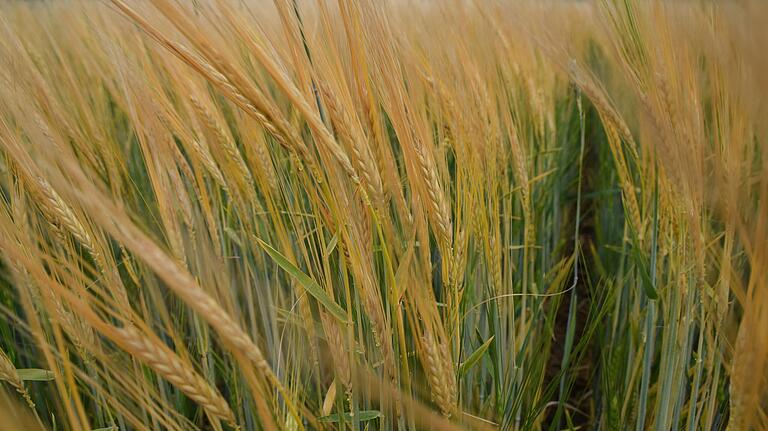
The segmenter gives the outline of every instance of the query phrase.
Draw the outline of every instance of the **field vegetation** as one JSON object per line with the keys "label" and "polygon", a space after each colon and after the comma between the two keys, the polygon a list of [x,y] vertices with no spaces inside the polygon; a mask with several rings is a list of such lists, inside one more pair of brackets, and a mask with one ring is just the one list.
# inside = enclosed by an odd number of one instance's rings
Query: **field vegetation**
{"label": "field vegetation", "polygon": [[279,0],[181,0],[9,1],[0,4],[0,425],[1,430],[438,430],[766,430],[768,423],[768,3],[760,1]]}

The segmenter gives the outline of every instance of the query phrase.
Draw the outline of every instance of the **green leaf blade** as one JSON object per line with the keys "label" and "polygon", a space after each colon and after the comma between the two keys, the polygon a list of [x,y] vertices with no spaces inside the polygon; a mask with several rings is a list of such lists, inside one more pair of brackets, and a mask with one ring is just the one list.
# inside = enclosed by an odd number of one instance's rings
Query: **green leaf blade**
{"label": "green leaf blade", "polygon": [[315,280],[305,273],[292,263],[281,253],[259,238],[256,238],[261,246],[280,267],[294,277],[305,290],[326,308],[327,311],[343,323],[347,323],[347,316],[345,310],[334,301],[328,294]]}
{"label": "green leaf blade", "polygon": [[[352,412],[345,412],[342,414],[336,413],[326,416],[319,418],[320,422],[333,423],[337,423],[342,421],[342,417],[344,422],[351,422],[355,418]],[[381,412],[377,410],[362,410],[358,412],[356,419],[361,422],[368,421],[381,417]]]}
{"label": "green leaf blade", "polygon": [[52,371],[42,369],[30,368],[28,369],[17,369],[16,372],[19,377],[20,378],[25,381],[50,381],[54,380],[54,375]]}
{"label": "green leaf blade", "polygon": [[460,365],[459,370],[460,376],[464,376],[483,356],[489,348],[495,337],[496,336],[492,336],[479,347]]}

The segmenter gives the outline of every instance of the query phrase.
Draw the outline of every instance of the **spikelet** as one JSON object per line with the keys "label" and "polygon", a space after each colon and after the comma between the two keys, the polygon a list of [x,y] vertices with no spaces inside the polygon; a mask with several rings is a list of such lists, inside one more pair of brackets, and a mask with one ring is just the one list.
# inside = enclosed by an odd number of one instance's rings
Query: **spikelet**
{"label": "spikelet", "polygon": [[222,149],[228,160],[236,169],[235,181],[241,183],[241,189],[252,203],[256,201],[253,178],[246,164],[232,139],[209,110],[194,96],[190,96],[190,100],[193,106],[207,128],[211,132]]}
{"label": "spikelet", "polygon": [[349,149],[352,156],[352,161],[356,168],[361,174],[363,186],[367,189],[375,206],[379,211],[383,211],[384,195],[381,179],[378,169],[369,148],[360,132],[360,128],[354,126],[352,121],[347,114],[338,104],[336,98],[325,83],[321,83],[320,88],[336,132]]}
{"label": "spikelet", "polygon": [[[413,218],[408,208],[400,183],[393,153],[390,146],[382,135],[380,120],[376,110],[372,109],[370,102],[367,97],[362,97],[363,107],[365,114],[365,124],[368,129],[375,149],[376,165],[380,169],[379,173],[385,195],[385,203],[390,198],[394,198],[395,206],[401,218],[401,222],[406,226],[407,231],[413,222]],[[368,96],[367,91],[365,96]]]}
{"label": "spikelet", "polygon": [[432,397],[445,417],[450,417],[455,410],[456,398],[456,388],[455,377],[451,369],[446,346],[437,343],[428,330],[421,338],[422,344],[422,358],[432,393]]}
{"label": "spikelet", "polygon": [[[261,129],[255,130],[243,120],[240,120],[239,124],[245,141],[246,153],[248,160],[253,160],[256,166],[251,168],[266,181],[270,191],[274,194],[279,193],[279,185],[276,171],[271,159],[267,142]],[[247,152],[252,149],[252,153]]]}
{"label": "spikelet", "polygon": [[182,219],[192,236],[194,236],[194,211],[188,193],[186,192],[186,188],[177,168],[168,169],[168,176],[173,188],[179,192],[176,194],[179,203],[178,207],[178,211],[181,215]]}
{"label": "spikelet", "polygon": [[238,323],[216,300],[200,287],[196,280],[187,270],[172,259],[132,222],[118,207],[105,203],[99,191],[82,177],[82,172],[72,170],[73,178],[84,191],[81,202],[109,233],[124,245],[154,271],[181,300],[210,324],[219,336],[222,343],[240,352],[256,366],[258,370],[269,376],[274,377],[260,349]]}
{"label": "spikelet", "polygon": [[233,319],[215,300],[199,287],[191,287],[178,292],[190,305],[194,304],[193,307],[201,315],[213,326],[225,342],[240,350],[247,358],[253,362],[260,371],[266,374],[272,373],[261,351],[253,342],[250,338]]}
{"label": "spikelet", "polygon": [[35,303],[44,304],[40,295],[45,295],[46,299],[53,305],[52,309],[45,310],[51,313],[52,317],[65,331],[72,341],[79,354],[86,360],[90,360],[90,355],[87,350],[90,347],[94,346],[96,342],[95,334],[91,326],[65,306],[61,299],[47,289],[39,289],[29,278],[28,273],[19,265],[13,269],[17,281],[25,283],[28,290]]}
{"label": "spikelet", "polygon": [[[227,186],[220,170],[210,153],[209,148],[196,136],[203,135],[193,117],[191,127],[182,125],[175,112],[167,110],[163,111],[162,115],[158,115],[158,121],[169,131],[178,136],[183,145],[193,158],[203,165],[205,169],[215,182],[221,187],[226,190]],[[192,174],[191,169],[173,140],[173,136],[169,136],[174,160],[190,179],[195,177]]]}
{"label": "spikelet", "polygon": [[525,244],[526,248],[530,247],[534,244],[535,234],[535,229],[533,213],[530,194],[530,186],[528,173],[526,153],[519,139],[516,127],[510,122],[507,127],[510,139],[510,147],[512,158],[512,168],[514,177],[518,184],[525,220]]}
{"label": "spikelet", "polygon": [[629,128],[608,97],[603,89],[597,83],[592,75],[585,71],[577,63],[571,63],[569,70],[569,75],[573,81],[579,88],[590,100],[604,123],[612,124],[617,130],[619,135],[627,144],[632,156],[637,159],[638,155],[637,147]]}
{"label": "spikelet", "polygon": [[589,74],[581,69],[581,67],[573,63],[569,70],[571,78],[590,100],[595,107],[604,125],[610,149],[615,161],[621,185],[623,198],[633,227],[642,240],[643,227],[641,222],[639,205],[622,146],[622,140],[626,144],[631,156],[635,159],[639,157],[633,137],[628,127],[601,88]]}
{"label": "spikelet", "polygon": [[143,334],[138,330],[132,327],[127,327],[116,330],[114,339],[122,348],[152,369],[165,379],[178,388],[187,396],[202,406],[210,414],[231,424],[235,422],[234,416],[228,404],[216,390],[190,366],[186,364],[172,351],[166,346]]}
{"label": "spikelet", "polygon": [[228,189],[222,173],[210,153],[207,147],[197,139],[191,139],[189,144],[194,153],[197,157],[200,160],[214,180],[222,189],[226,190]]}
{"label": "spikelet", "polygon": [[338,324],[335,320],[329,317],[325,312],[321,311],[321,318],[327,339],[328,345],[336,370],[336,376],[343,385],[347,394],[350,395],[352,390],[351,371],[348,354],[344,340]]}
{"label": "spikelet", "polygon": [[202,62],[209,71],[210,75],[221,87],[225,93],[230,95],[230,99],[269,132],[278,143],[297,156],[303,165],[307,166],[312,175],[318,183],[322,182],[323,175],[310,151],[292,126],[273,104],[269,102],[265,95],[257,88],[247,82],[238,71],[222,60],[217,57],[213,59],[221,70],[221,73],[207,63]]}
{"label": "spikelet", "polygon": [[[14,171],[27,187],[31,196],[38,205],[48,222],[55,228],[55,232],[61,235],[63,230],[68,232],[85,247],[98,263],[100,259],[93,239],[78,219],[71,207],[63,200],[46,179],[34,173],[33,169],[19,161],[9,161]],[[8,142],[14,144],[19,144],[15,142]]]}
{"label": "spikelet", "polygon": [[416,161],[427,191],[426,203],[428,208],[428,213],[432,219],[436,232],[436,236],[439,238],[441,246],[447,250],[452,245],[452,225],[450,213],[450,209],[447,203],[438,179],[437,171],[427,154],[425,149],[421,142],[418,141],[414,143],[413,148],[416,155]]}
{"label": "spikelet", "polygon": [[25,400],[30,408],[34,409],[35,405],[32,400],[16,370],[16,369],[4,352],[0,349],[0,380],[8,382]]}
{"label": "spikelet", "polygon": [[633,185],[626,160],[621,149],[618,133],[611,124],[604,124],[606,135],[617,169],[624,202],[632,224],[638,236],[642,239],[643,227],[641,220],[639,205],[634,185]]}
{"label": "spikelet", "polygon": [[[47,299],[51,300],[54,305],[53,313],[54,317],[64,328],[79,351],[86,357],[85,351],[86,347],[94,345],[95,339],[93,329],[64,306],[59,298],[47,289],[40,289],[33,281],[24,267],[20,263],[9,260],[9,269],[17,286],[27,288],[33,300],[33,304],[42,306],[44,303],[40,294],[45,294]],[[28,227],[22,194],[18,191],[14,196],[12,207],[14,223],[22,231],[26,231]]]}
{"label": "spikelet", "polygon": [[67,231],[84,246],[93,257],[98,261],[99,257],[95,244],[92,238],[85,228],[80,222],[72,209],[63,200],[44,178],[38,176],[33,180],[36,184],[31,189],[35,197],[47,219],[56,227],[62,227]]}
{"label": "spikelet", "polygon": [[[461,289],[463,279],[466,268],[467,248],[469,235],[466,229],[459,229],[453,249],[454,253],[449,270],[448,286],[449,284],[455,292]],[[499,282],[501,279],[501,269],[498,268],[499,276],[498,275]],[[499,266],[501,263],[501,256],[499,259]]]}
{"label": "spikelet", "polygon": [[498,292],[502,292],[503,287],[502,274],[502,262],[503,256],[500,245],[500,236],[497,229],[495,229],[490,233],[489,244],[489,253],[488,257],[490,261],[490,266],[493,283]]}
{"label": "spikelet", "polygon": [[300,159],[309,169],[316,181],[321,182],[323,177],[309,151],[298,136],[290,127],[284,118],[277,116],[274,109],[265,112],[265,106],[256,106],[254,95],[261,96],[259,100],[265,100],[258,90],[251,91],[248,98],[236,87],[218,70],[182,45],[170,40],[121,0],[112,0],[113,4],[158,42],[202,75],[213,85],[248,115],[257,120],[275,139],[280,144],[298,155]]}
{"label": "spikelet", "polygon": [[372,323],[374,335],[374,339],[381,352],[384,359],[386,374],[392,379],[394,379],[395,365],[394,351],[391,337],[389,334],[389,326],[386,321],[380,299],[371,288],[366,288],[362,294],[363,307]]}

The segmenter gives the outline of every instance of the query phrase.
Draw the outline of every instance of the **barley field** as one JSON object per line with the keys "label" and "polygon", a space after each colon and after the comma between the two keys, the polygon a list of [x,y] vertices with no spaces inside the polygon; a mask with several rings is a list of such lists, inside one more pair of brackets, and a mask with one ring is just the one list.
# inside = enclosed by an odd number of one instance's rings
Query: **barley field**
{"label": "barley field", "polygon": [[53,430],[544,430],[768,430],[768,5],[765,1],[553,0],[4,0],[0,5],[0,431]]}

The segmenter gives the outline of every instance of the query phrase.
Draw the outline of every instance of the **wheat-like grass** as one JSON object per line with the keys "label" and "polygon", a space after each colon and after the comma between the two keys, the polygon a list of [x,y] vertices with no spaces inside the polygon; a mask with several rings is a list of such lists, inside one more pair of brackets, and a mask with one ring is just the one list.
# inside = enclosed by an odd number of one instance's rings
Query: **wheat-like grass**
{"label": "wheat-like grass", "polygon": [[336,376],[343,386],[348,396],[352,393],[352,369],[349,360],[349,356],[341,330],[337,322],[323,313],[321,317],[325,334],[326,334],[328,345],[336,370]]}
{"label": "wheat-like grass", "polygon": [[367,143],[361,135],[358,127],[354,125],[326,84],[320,83],[320,89],[334,125],[334,129],[343,143],[345,143],[351,154],[353,163],[361,174],[362,181],[372,199],[375,206],[379,211],[383,211],[384,199],[380,175],[377,167],[372,157]]}
{"label": "wheat-like grass", "polygon": [[235,181],[240,184],[241,192],[249,202],[255,202],[256,198],[254,190],[254,182],[251,174],[245,162],[228,132],[226,132],[210,111],[194,96],[190,96],[190,100],[195,109],[209,131],[214,135],[217,142],[223,150],[229,162],[235,166]]}
{"label": "wheat-like grass", "polygon": [[[768,8],[757,0],[703,6],[607,0],[592,2],[480,2],[274,1],[272,5],[238,1],[5,2],[0,7],[0,353],[0,379],[24,395],[40,425],[54,429],[167,429],[175,431],[242,429],[544,429],[767,429],[765,388],[768,375],[767,319],[768,165],[766,161],[768,69],[761,53],[768,40],[760,29]],[[13,365],[45,369],[50,382],[23,382]]]}
{"label": "wheat-like grass", "polygon": [[440,239],[442,245],[447,248],[451,246],[453,234],[450,211],[438,179],[437,172],[426,152],[422,142],[416,142],[413,146],[421,176],[424,180],[426,189],[426,201],[428,212],[434,223],[436,234]]}
{"label": "wheat-like grass", "polygon": [[168,348],[132,327],[127,327],[115,330],[114,340],[122,348],[152,369],[206,409],[208,413],[231,424],[235,423],[234,415],[228,404],[215,389]]}
{"label": "wheat-like grass", "polygon": [[455,412],[456,394],[456,386],[455,379],[449,358],[447,355],[447,348],[445,344],[438,343],[429,332],[426,332],[422,339],[424,365],[428,376],[433,398],[445,416],[449,417]]}
{"label": "wheat-like grass", "polygon": [[35,405],[25,387],[23,382],[17,373],[15,368],[10,360],[4,352],[0,349],[0,380],[8,382],[22,396],[29,407],[34,409]]}

